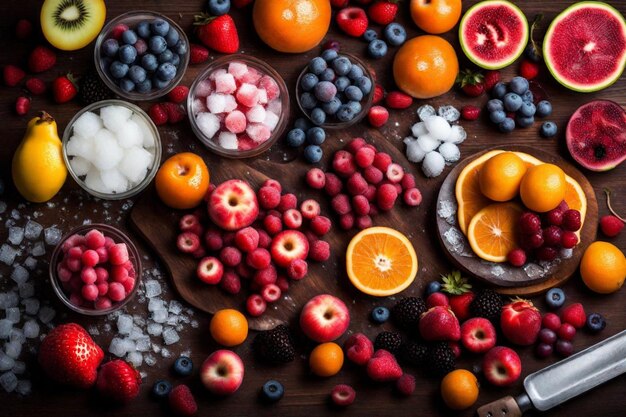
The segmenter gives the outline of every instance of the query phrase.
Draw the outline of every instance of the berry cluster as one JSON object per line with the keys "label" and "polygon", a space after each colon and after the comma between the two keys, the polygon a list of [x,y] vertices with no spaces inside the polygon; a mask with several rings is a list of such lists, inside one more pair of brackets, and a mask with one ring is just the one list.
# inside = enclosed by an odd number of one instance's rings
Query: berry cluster
{"label": "berry cluster", "polygon": [[388,211],[393,208],[399,195],[408,206],[418,206],[422,200],[421,194],[415,183],[413,175],[405,173],[403,168],[392,160],[391,156],[383,152],[379,152],[373,145],[367,144],[363,138],[355,138],[346,145],[343,150],[337,151],[334,155],[332,163],[332,172],[325,172],[318,168],[310,169],[306,176],[306,182],[311,188],[324,190],[328,196],[332,198],[331,203],[332,208],[340,217],[339,226],[345,230],[350,230],[355,226],[360,229],[372,227],[372,217],[381,211]]}
{"label": "berry cluster", "polygon": [[169,92],[167,96],[168,101],[160,103],[156,103],[151,106],[148,113],[155,125],[160,126],[167,123],[176,124],[184,120],[187,115],[183,106],[189,93],[189,88],[185,86],[179,85]]}

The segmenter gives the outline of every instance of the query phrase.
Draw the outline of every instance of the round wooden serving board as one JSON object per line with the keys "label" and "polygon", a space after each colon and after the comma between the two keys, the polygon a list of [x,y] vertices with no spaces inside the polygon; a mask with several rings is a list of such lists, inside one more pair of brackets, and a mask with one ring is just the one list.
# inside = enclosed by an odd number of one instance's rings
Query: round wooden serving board
{"label": "round wooden serving board", "polygon": [[[595,240],[598,221],[598,207],[593,188],[584,175],[560,157],[533,147],[509,145],[485,150],[465,159],[452,170],[442,184],[437,200],[436,220],[439,240],[447,256],[463,271],[494,286],[498,292],[509,295],[536,295],[562,283],[573,275],[578,266],[583,253],[589,244]],[[485,261],[474,255],[466,238],[457,225],[455,186],[460,172],[472,161],[484,154],[496,149],[525,152],[545,162],[557,165],[568,175],[578,182],[582,188],[587,199],[587,212],[580,235],[580,243],[575,247],[571,256],[549,263],[528,262],[523,268],[515,268],[506,263],[494,263]]]}

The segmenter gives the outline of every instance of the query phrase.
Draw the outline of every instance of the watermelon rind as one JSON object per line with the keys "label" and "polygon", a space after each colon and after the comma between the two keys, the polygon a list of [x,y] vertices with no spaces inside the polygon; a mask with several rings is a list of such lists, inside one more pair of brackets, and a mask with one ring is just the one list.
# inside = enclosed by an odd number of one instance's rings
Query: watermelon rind
{"label": "watermelon rind", "polygon": [[586,93],[598,91],[606,88],[612,85],[618,80],[626,67],[626,54],[624,55],[621,66],[615,73],[613,77],[608,79],[604,82],[587,86],[573,84],[562,78],[553,66],[550,57],[548,49],[549,44],[555,29],[558,22],[575,10],[586,7],[591,7],[604,9],[612,14],[626,26],[626,20],[617,9],[607,3],[596,1],[584,1],[573,4],[561,12],[551,23],[545,35],[542,49],[545,62],[548,69],[557,82],[569,89],[578,92]]}
{"label": "watermelon rind", "polygon": [[[479,67],[490,70],[495,70],[503,68],[513,63],[523,53],[529,38],[529,27],[528,22],[523,12],[514,4],[505,0],[487,0],[478,3],[469,8],[462,17],[459,27],[459,38],[461,47],[468,59]],[[523,23],[523,41],[520,45],[518,51],[509,59],[505,61],[498,61],[496,62],[484,60],[474,55],[470,49],[466,45],[464,39],[464,29],[468,18],[476,11],[486,6],[493,6],[500,5],[508,7],[518,15]]]}

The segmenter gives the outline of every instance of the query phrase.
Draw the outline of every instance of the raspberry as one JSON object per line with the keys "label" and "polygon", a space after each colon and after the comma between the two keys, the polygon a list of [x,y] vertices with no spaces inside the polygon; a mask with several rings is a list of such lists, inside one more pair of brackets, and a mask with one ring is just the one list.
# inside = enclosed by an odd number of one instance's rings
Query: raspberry
{"label": "raspberry", "polygon": [[393,163],[388,166],[388,167],[386,171],[386,176],[389,181],[395,184],[396,183],[400,183],[402,180],[404,176],[404,170],[399,164]]}
{"label": "raspberry", "polygon": [[382,184],[377,190],[376,201],[379,209],[384,211],[388,211],[392,209],[394,205],[398,195],[396,188],[390,184]]}
{"label": "raspberry", "polygon": [[344,343],[344,349],[347,359],[356,364],[361,366],[366,365],[373,355],[374,349],[372,341],[363,333],[356,333],[349,337]]}
{"label": "raspberry", "polygon": [[374,204],[370,204],[370,209],[369,216],[375,216],[379,214],[379,211],[378,207]]}
{"label": "raspberry", "polygon": [[223,245],[222,236],[218,231],[212,230],[208,230],[204,236],[204,243],[208,250],[213,251],[218,251],[222,249]]}
{"label": "raspberry", "polygon": [[265,248],[267,249],[270,245],[272,240],[268,233],[264,230],[260,229],[256,229],[259,235],[259,240],[258,247]]}
{"label": "raspberry", "polygon": [[272,209],[277,208],[281,201],[281,196],[280,191],[273,187],[268,186],[264,186],[259,189],[258,194],[258,198],[260,206],[264,209]]}
{"label": "raspberry", "polygon": [[281,212],[285,213],[284,212],[290,209],[294,209],[297,208],[297,198],[294,194],[290,193],[281,196],[280,201],[280,202],[277,209]]}
{"label": "raspberry", "polygon": [[557,208],[553,209],[546,213],[545,217],[547,222],[551,225],[556,226],[561,226],[561,225],[563,221],[563,216],[564,212],[557,207]]}
{"label": "raspberry", "polygon": [[354,223],[355,219],[353,214],[351,213],[347,213],[340,216],[339,226],[344,230],[350,230],[354,225]]}
{"label": "raspberry", "polygon": [[302,224],[302,214],[297,209],[293,208],[286,211],[283,216],[283,221],[286,227],[292,229],[299,229]]}
{"label": "raspberry", "polygon": [[31,78],[26,81],[25,85],[28,90],[34,95],[39,95],[44,94],[47,88],[44,81],[38,78]]}
{"label": "raspberry", "polygon": [[415,390],[416,385],[415,378],[413,375],[408,374],[404,373],[396,382],[396,388],[399,393],[405,396],[411,396]]}
{"label": "raspberry", "polygon": [[242,255],[240,251],[236,248],[232,246],[227,246],[222,249],[219,255],[220,259],[224,265],[230,267],[234,267],[241,263]]}
{"label": "raspberry", "polygon": [[511,250],[507,255],[507,259],[510,264],[516,267],[520,267],[524,265],[526,262],[527,258],[526,254],[524,250],[519,248],[518,248]]}
{"label": "raspberry", "polygon": [[237,274],[232,271],[226,271],[223,275],[220,284],[221,288],[225,291],[230,294],[238,294],[241,290],[241,279]]}
{"label": "raspberry", "polygon": [[363,172],[363,176],[365,179],[369,184],[375,184],[373,185],[380,183],[383,179],[384,173],[383,175],[382,171],[377,168],[373,166],[368,166]]}
{"label": "raspberry", "polygon": [[93,249],[97,249],[105,245],[105,236],[98,230],[92,228],[85,236],[85,243],[88,248]]}
{"label": "raspberry", "polygon": [[405,173],[400,183],[403,189],[404,190],[408,190],[414,188],[416,188],[416,184],[414,175],[413,174]]}
{"label": "raspberry", "polygon": [[346,184],[346,188],[349,194],[354,195],[360,195],[366,192],[368,187],[368,183],[367,182],[360,173],[356,172],[347,180]]}
{"label": "raspberry", "polygon": [[521,241],[521,245],[523,249],[529,250],[536,249],[542,246],[544,242],[542,231],[529,235],[523,235]]}
{"label": "raspberry", "polygon": [[580,229],[581,225],[581,219],[580,212],[577,210],[569,209],[563,213],[563,219],[562,228],[565,230],[572,231],[576,231]]}
{"label": "raspberry", "polygon": [[98,253],[94,250],[92,249],[88,249],[82,254],[81,259],[82,263],[84,267],[94,267],[99,261],[99,257]]}
{"label": "raspberry", "polygon": [[309,227],[315,234],[319,236],[323,236],[330,231],[332,225],[331,221],[328,217],[322,216],[318,216],[311,220]]}
{"label": "raspberry", "polygon": [[235,267],[235,271],[237,275],[242,278],[250,278],[252,275],[252,269],[248,267],[244,262],[241,263]]}
{"label": "raspberry", "polygon": [[320,206],[318,202],[312,199],[308,199],[301,203],[300,210],[303,218],[309,219],[309,220],[314,218],[319,215],[321,211]]}
{"label": "raspberry", "polygon": [[282,292],[286,292],[289,288],[289,283],[288,278],[283,275],[282,275],[278,277],[276,281],[276,285],[279,287]]}
{"label": "raspberry", "polygon": [[200,226],[199,220],[197,216],[193,214],[187,214],[182,217],[179,222],[179,229],[183,232],[189,231],[193,233],[197,234],[198,226]]}
{"label": "raspberry", "polygon": [[[196,234],[189,232],[184,232],[179,235],[177,239],[177,246],[180,251],[184,253],[192,253],[197,250],[200,244],[199,238]],[[111,250],[109,250],[109,256],[111,259]]]}
{"label": "raspberry", "polygon": [[253,282],[257,284],[261,287],[266,285],[275,283],[277,279],[277,271],[273,265],[269,265],[267,268],[259,270],[254,274],[253,278]]}
{"label": "raspberry", "polygon": [[522,233],[530,235],[539,232],[541,228],[541,221],[538,215],[534,213],[530,212],[524,212],[519,219],[519,225]]}
{"label": "raspberry", "polygon": [[265,300],[258,294],[252,294],[247,298],[246,303],[246,309],[249,314],[254,317],[258,317],[264,313],[267,307]]}
{"label": "raspberry", "polygon": [[549,226],[543,230],[543,235],[544,243],[549,246],[559,246],[561,243],[562,231],[559,227],[555,226]]}
{"label": "raspberry", "polygon": [[306,181],[309,186],[314,189],[323,189],[326,183],[326,178],[324,173],[321,169],[317,168],[312,168],[307,172],[306,177]]}
{"label": "raspberry", "polygon": [[271,303],[279,300],[282,294],[281,290],[277,285],[273,284],[268,284],[262,288],[261,292],[261,296],[266,303]]}
{"label": "raspberry", "polygon": [[355,161],[358,166],[362,168],[366,168],[372,165],[376,152],[370,148],[362,147],[355,154]]}
{"label": "raspberry", "polygon": [[198,408],[195,399],[187,385],[178,385],[171,390],[168,399],[170,408],[175,415],[184,416],[192,416],[196,414]]}
{"label": "raspberry", "polygon": [[272,236],[278,234],[282,229],[282,222],[280,218],[274,215],[267,215],[263,220],[263,225],[267,233]]}
{"label": "raspberry", "polygon": [[340,150],[335,153],[333,160],[333,168],[336,173],[340,176],[344,177],[348,177],[355,172],[357,168],[354,159],[353,155],[348,152],[343,150]]}
{"label": "raspberry", "polygon": [[552,261],[556,258],[558,253],[556,249],[554,247],[548,246],[541,246],[536,252],[536,257],[541,261],[545,261],[547,262]]}
{"label": "raspberry", "polygon": [[235,244],[240,250],[244,252],[248,252],[252,251],[258,247],[259,239],[259,234],[253,227],[247,227],[236,232],[235,237]]}
{"label": "raspberry", "polygon": [[368,215],[364,215],[356,218],[355,222],[358,229],[365,229],[371,227],[373,223],[371,217]]}
{"label": "raspberry", "polygon": [[287,273],[289,277],[294,280],[299,280],[303,279],[306,275],[308,271],[308,265],[306,261],[301,259],[293,259],[290,263],[287,269]]}
{"label": "raspberry", "polygon": [[375,185],[370,184],[367,190],[363,195],[370,203],[374,201],[376,197],[376,192],[377,190]]}
{"label": "raspberry", "polygon": [[263,269],[268,268],[271,262],[271,257],[269,251],[262,248],[258,248],[253,251],[249,253],[246,258],[246,263],[253,268],[259,270]]}
{"label": "raspberry", "polygon": [[329,259],[330,255],[330,246],[328,242],[321,240],[317,240],[311,243],[310,244],[309,257],[312,261],[323,262]]}
{"label": "raspberry", "polygon": [[421,204],[422,200],[422,195],[418,188],[410,188],[405,190],[403,193],[403,200],[407,206],[418,206]]}
{"label": "raspberry", "polygon": [[624,228],[624,224],[618,217],[611,215],[604,215],[600,220],[600,227],[603,234],[608,237],[615,237],[620,234],[621,230]]}
{"label": "raspberry", "polygon": [[156,103],[158,104],[153,104],[150,108],[148,112],[150,117],[154,123],[154,124],[158,126],[166,124],[168,121],[168,113],[165,107],[160,103]]}
{"label": "raspberry", "polygon": [[357,215],[361,216],[365,215],[369,213],[370,206],[369,202],[365,196],[361,195],[357,195],[352,198],[352,207],[354,211]]}
{"label": "raspberry", "polygon": [[373,166],[377,168],[382,172],[386,172],[389,165],[393,162],[391,157],[388,153],[380,152],[376,154],[373,162]]}
{"label": "raspberry", "polygon": [[224,246],[232,246],[234,243],[235,232],[227,232],[222,235],[222,237]]}
{"label": "raspberry", "polygon": [[337,214],[342,215],[350,212],[351,210],[350,201],[348,195],[344,194],[337,194],[331,201],[331,205],[333,209]]}
{"label": "raspberry", "polygon": [[340,193],[343,187],[342,183],[338,176],[332,173],[325,173],[325,185],[324,189],[327,194],[332,197]]}
{"label": "raspberry", "polygon": [[344,148],[345,150],[353,154],[354,154],[366,144],[365,140],[362,138],[353,138]]}
{"label": "raspberry", "polygon": [[267,179],[262,185],[262,186],[266,186],[274,188],[280,192],[282,192],[282,188],[281,184],[277,180],[271,179]]}
{"label": "raspberry", "polygon": [[346,407],[350,405],[355,401],[356,395],[354,388],[349,385],[345,384],[337,384],[331,391],[330,397],[333,404],[338,407]]}

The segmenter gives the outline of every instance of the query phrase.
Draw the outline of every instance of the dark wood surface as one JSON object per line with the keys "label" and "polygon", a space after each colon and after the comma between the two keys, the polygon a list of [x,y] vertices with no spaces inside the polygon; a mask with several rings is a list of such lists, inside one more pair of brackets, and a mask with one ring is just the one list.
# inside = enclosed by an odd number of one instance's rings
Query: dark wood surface
{"label": "dark wood surface", "polygon": [[[455,415],[472,415],[476,408],[454,414],[443,406],[439,396],[438,381],[427,377],[419,370],[406,369],[417,375],[417,391],[409,398],[396,397],[389,386],[371,384],[360,370],[348,364],[337,376],[321,380],[310,375],[305,359],[311,345],[299,345],[300,356],[291,364],[275,368],[266,367],[251,359],[250,339],[235,350],[245,359],[246,375],[242,389],[232,397],[221,399],[210,396],[201,387],[197,376],[175,380],[189,382],[199,401],[200,415],[338,415],[327,403],[328,392],[337,383],[351,383],[357,390],[357,403],[340,414],[378,416],[396,414],[432,416]],[[34,393],[26,398],[0,393],[3,416],[65,415],[100,416],[168,415],[167,408],[149,399],[149,388],[156,379],[167,377],[172,360],[161,360],[152,368],[143,367],[148,373],[139,398],[123,408],[112,408],[98,401],[92,392],[77,392],[56,386],[37,375],[34,357],[26,355],[34,382]],[[624,77],[607,90],[592,94],[574,94],[557,85],[544,67],[539,79],[553,102],[555,111],[552,117],[561,130],[556,140],[541,140],[537,133],[539,125],[507,135],[498,134],[485,120],[464,124],[470,135],[460,148],[464,157],[499,144],[517,144],[537,147],[570,160],[565,147],[563,131],[568,118],[579,105],[595,98],[608,98],[626,106],[626,81]],[[439,246],[434,220],[436,196],[449,168],[437,179],[425,179],[417,166],[411,166],[424,197],[423,204],[402,228],[409,236],[419,255],[421,268],[417,279],[405,294],[421,294],[425,283],[454,268]],[[65,231],[88,220],[110,222],[127,230],[129,201],[105,203],[88,197],[69,179],[61,192],[50,204],[19,206],[23,216],[39,214],[38,221],[46,226],[56,224]],[[601,336],[577,335],[574,345],[577,351],[626,328],[624,309],[626,294],[624,290],[608,296],[595,295],[586,290],[577,274],[564,286],[569,300],[583,302],[589,311],[598,311],[607,317],[608,326]],[[622,376],[545,414],[552,416],[621,416],[625,406],[626,376]],[[348,287],[342,268],[342,254],[352,234],[345,233],[333,243],[333,259],[327,264],[330,289],[342,287],[352,314],[353,329],[363,328],[372,337],[388,325],[378,327],[367,324],[367,314],[375,304],[392,305],[394,300],[381,300],[363,296]],[[318,51],[297,55],[275,53],[262,44],[254,33],[249,12],[233,11],[242,39],[241,50],[265,59],[281,73],[292,90],[301,67]],[[23,63],[35,42],[15,41],[12,34],[16,20],[24,16],[38,22],[40,2],[0,2],[0,64]],[[425,101],[415,103],[409,110],[392,112],[390,121],[382,130],[372,130],[362,123],[346,131],[332,131],[326,145],[326,161],[330,151],[353,136],[363,136],[376,143],[387,142],[402,152],[402,139],[416,120],[414,110]],[[19,89],[2,86],[0,90],[0,114],[3,129],[0,150],[0,168],[5,179],[9,177],[11,157],[23,134],[27,118],[16,117],[12,110]],[[208,153],[194,137],[188,125],[184,123],[177,126],[160,128],[165,158],[172,152],[190,150],[202,154],[217,180],[225,179],[234,163]],[[163,12],[189,29],[194,13],[203,6],[203,1],[138,0],[133,2],[107,1],[109,19],[131,9],[147,9]],[[602,190],[606,187],[613,189],[616,209],[626,213],[626,164],[606,173],[585,172],[594,188],[602,215],[607,213]],[[199,365],[209,353],[217,348],[208,334],[209,315],[198,312],[199,328],[183,331],[181,342],[172,348],[174,355],[191,347],[193,360]],[[92,65],[92,44],[78,52],[58,52],[58,65],[41,76],[47,81],[64,72],[82,73]],[[530,20],[535,13],[542,12],[547,17],[540,26],[539,35],[544,33],[550,20],[572,1],[551,1],[531,1],[518,2]],[[45,109],[57,118],[61,131],[81,106],[75,102],[60,106],[54,105],[48,96],[33,99],[33,110]],[[308,167],[279,146],[249,163],[253,167],[271,162],[288,164],[293,173],[302,176]],[[257,402],[258,388],[269,378],[279,379],[286,387],[285,399],[270,408]],[[508,389],[496,389],[483,382],[477,407],[502,396],[521,392],[522,380]],[[555,358],[536,360],[530,348],[518,349],[523,360],[523,376],[554,362]],[[345,49],[357,54],[364,54],[366,43],[340,35],[334,23],[326,39],[338,39]],[[394,50],[387,57],[372,63],[382,84],[389,90],[393,87],[390,66]],[[482,103],[487,99],[471,100],[452,90],[446,95],[427,101],[431,105]],[[57,321],[74,320],[86,326],[101,323],[101,319],[62,313]],[[410,37],[420,33],[408,18],[408,0],[401,5],[400,21],[407,26]],[[10,186],[5,198],[11,210],[24,203]],[[144,264],[149,268],[155,266],[155,256],[136,234],[141,252],[149,257]],[[480,364],[480,358],[465,356],[458,365],[468,369]],[[40,297],[54,299],[42,271]],[[132,313],[148,315],[146,306],[134,302],[129,308]],[[189,85],[202,67],[188,69],[183,82]],[[102,334],[94,339],[106,349],[112,334]],[[611,1],[617,9],[626,15],[626,1]],[[614,241],[623,251],[626,247],[626,233]],[[459,50],[455,31],[444,35]],[[391,218],[383,216],[376,219],[379,225],[393,224]],[[512,77],[516,70],[515,65],[503,71],[505,79]],[[0,265],[4,285],[9,269]],[[542,298],[535,298],[536,305],[545,310]],[[300,196],[310,194],[301,188],[293,191]],[[166,297],[177,298],[175,291],[169,288]],[[467,66],[467,60],[460,54],[461,66]],[[464,10],[475,2],[465,1]],[[60,312],[64,311],[59,303],[53,302]],[[0,228],[4,241],[6,229]]]}

